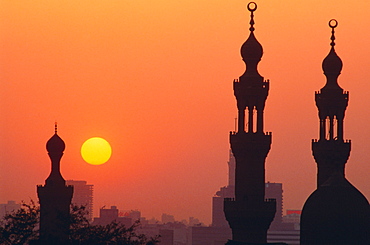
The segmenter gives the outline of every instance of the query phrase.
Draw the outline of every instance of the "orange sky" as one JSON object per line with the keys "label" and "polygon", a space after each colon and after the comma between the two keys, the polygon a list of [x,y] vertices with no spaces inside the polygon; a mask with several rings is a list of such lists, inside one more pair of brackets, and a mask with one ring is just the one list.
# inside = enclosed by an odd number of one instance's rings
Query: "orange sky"
{"label": "orange sky", "polygon": [[[220,187],[227,184],[228,132],[234,129],[234,119],[237,113],[231,82],[245,71],[239,52],[240,47],[248,35],[249,12],[245,8],[247,1],[195,0],[166,1],[122,0],[86,0],[74,1],[38,0],[20,1],[1,0],[0,8],[0,202],[36,199],[36,184],[43,184],[50,170],[50,163],[44,146],[53,133],[54,121],[58,121],[60,135],[67,144],[61,167],[65,179],[85,180],[94,185],[95,212],[104,205],[116,205],[121,209],[140,209],[143,216],[160,218],[161,213],[173,214],[179,220],[194,216],[207,224],[211,223],[211,198]],[[347,178],[369,198],[370,192],[368,181],[370,169],[369,138],[370,78],[369,14],[370,2],[366,0],[356,1],[342,0],[282,1],[257,1],[255,33],[265,51],[259,67],[260,74],[270,81],[270,91],[265,110],[265,131],[273,131],[273,145],[266,162],[266,179],[272,182],[282,182],[284,190],[284,209],[300,209],[316,184],[316,165],[311,154],[311,139],[318,137],[318,118],[313,93],[324,85],[325,80],[320,63],[329,51],[330,36],[329,19],[336,18],[339,23],[336,33],[336,51],[345,63],[338,83],[351,93],[345,120],[345,137],[352,140],[352,152],[346,168]],[[104,137],[112,144],[113,154],[109,162],[100,166],[90,166],[81,159],[79,151],[83,141],[94,136]]]}

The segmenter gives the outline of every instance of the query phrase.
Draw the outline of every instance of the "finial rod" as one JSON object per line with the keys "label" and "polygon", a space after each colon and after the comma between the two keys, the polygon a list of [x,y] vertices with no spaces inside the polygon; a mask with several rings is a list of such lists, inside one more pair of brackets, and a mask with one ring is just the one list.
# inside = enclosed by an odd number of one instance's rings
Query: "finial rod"
{"label": "finial rod", "polygon": [[334,30],[338,25],[338,21],[334,19],[331,19],[329,22],[329,27],[332,28],[331,42],[330,44],[334,49],[335,43],[335,34],[334,36],[335,32]]}
{"label": "finial rod", "polygon": [[55,122],[55,134],[57,134],[57,122]]}
{"label": "finial rod", "polygon": [[252,32],[256,29],[253,27],[255,22],[254,21],[254,13],[252,12],[256,11],[257,7],[257,4],[254,2],[249,2],[247,6],[247,8],[251,13],[251,18],[250,23],[251,27],[248,29]]}

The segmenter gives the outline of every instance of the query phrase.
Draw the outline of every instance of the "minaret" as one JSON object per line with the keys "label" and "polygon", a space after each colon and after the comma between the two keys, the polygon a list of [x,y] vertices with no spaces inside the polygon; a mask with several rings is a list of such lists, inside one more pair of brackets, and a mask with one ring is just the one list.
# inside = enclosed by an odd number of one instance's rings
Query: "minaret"
{"label": "minaret", "polygon": [[46,146],[51,162],[51,172],[49,176],[46,180],[44,186],[36,186],[40,204],[40,244],[67,244],[69,236],[69,229],[70,221],[69,223],[70,208],[73,191],[73,186],[66,186],[65,181],[60,172],[60,161],[65,148],[65,142],[57,135],[57,125],[55,125],[55,133],[47,142]]}
{"label": "minaret", "polygon": [[309,197],[302,208],[301,225],[300,244],[305,245],[350,244],[370,244],[370,208],[367,200],[345,177],[345,165],[350,155],[351,141],[343,141],[343,123],[345,111],[348,104],[349,93],[344,91],[338,84],[337,80],[342,68],[342,62],[336,53],[334,48],[335,44],[334,30],[339,23],[335,20],[330,20],[328,25],[332,28],[331,43],[331,48],[329,53],[322,63],[322,67],[327,80],[325,85],[320,92],[315,92],[315,100],[319,111],[320,127],[320,135],[319,140],[313,140],[312,145],[313,155],[316,161],[318,170],[317,177],[317,188]]}
{"label": "minaret", "polygon": [[[248,38],[241,48],[241,55],[246,65],[246,70],[242,76],[238,79],[234,80],[234,94],[237,100],[238,116],[238,125],[237,132],[230,132],[230,142],[232,150],[236,160],[235,179],[235,199],[225,199],[224,206],[224,210],[226,218],[232,230],[233,240],[229,242],[231,244],[240,242],[249,243],[262,244],[267,242],[267,231],[274,217],[276,210],[276,204],[275,199],[265,200],[265,160],[270,149],[271,143],[271,133],[264,133],[263,113],[269,89],[269,81],[264,81],[264,78],[258,73],[257,66],[262,56],[263,52],[262,46],[256,39],[254,33],[254,12],[257,8],[256,3],[250,2],[247,7],[251,13],[250,28],[250,34]],[[247,124],[246,128],[245,112],[248,108]]]}
{"label": "minaret", "polygon": [[315,93],[315,99],[320,121],[320,127],[319,140],[313,140],[312,145],[312,152],[318,167],[317,180],[317,188],[321,185],[335,172],[337,172],[344,177],[345,176],[344,171],[345,165],[349,157],[351,148],[351,142],[348,140],[344,141],[343,136],[343,124],[345,113],[348,103],[349,97],[349,93],[341,88],[338,83],[337,80],[341,72],[343,64],[341,60],[334,50],[335,42],[334,30],[337,26],[337,20],[332,20],[328,22],[332,30],[331,41],[331,48],[329,53],[325,59],[323,60],[322,67],[327,80],[325,85],[320,91]]}

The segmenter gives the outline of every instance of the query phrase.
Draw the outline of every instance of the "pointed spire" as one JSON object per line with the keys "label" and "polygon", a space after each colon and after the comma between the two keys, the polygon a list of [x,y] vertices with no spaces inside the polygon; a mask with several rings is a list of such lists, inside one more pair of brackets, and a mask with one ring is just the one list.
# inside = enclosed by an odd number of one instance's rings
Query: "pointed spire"
{"label": "pointed spire", "polygon": [[331,39],[332,41],[330,45],[331,45],[334,50],[335,43],[334,40],[335,42],[335,34],[334,36],[335,32],[334,29],[337,27],[338,23],[335,19],[331,19],[329,22],[329,25],[332,29],[332,34]]}
{"label": "pointed spire", "polygon": [[251,12],[251,16],[250,25],[251,25],[249,29],[252,32],[256,29],[253,27],[255,23],[254,20],[254,14],[253,12],[257,10],[257,4],[254,2],[250,2],[249,4],[248,2],[247,9]]}
{"label": "pointed spire", "polygon": [[57,122],[55,120],[55,134],[57,134]]}

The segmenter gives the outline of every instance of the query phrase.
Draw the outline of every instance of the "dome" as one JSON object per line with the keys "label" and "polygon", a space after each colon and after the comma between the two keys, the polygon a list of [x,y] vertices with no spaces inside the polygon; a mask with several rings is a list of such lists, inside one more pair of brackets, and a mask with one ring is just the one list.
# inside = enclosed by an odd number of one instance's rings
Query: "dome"
{"label": "dome", "polygon": [[309,196],[303,208],[301,218],[301,244],[368,244],[369,240],[370,220],[370,207],[367,200],[360,191],[359,191],[342,176],[337,172]]}
{"label": "dome", "polygon": [[329,53],[323,61],[322,64],[322,68],[326,76],[333,76],[338,77],[341,72],[343,65],[342,61],[335,51],[332,47]]}
{"label": "dome", "polygon": [[248,38],[244,43],[241,48],[241,55],[244,61],[253,61],[257,62],[260,61],[263,54],[263,50],[262,46],[257,40],[255,37],[253,32],[251,32],[249,37]]}
{"label": "dome", "polygon": [[55,133],[48,141],[46,145],[46,148],[49,153],[52,152],[63,152],[65,149],[65,144],[63,140]]}

